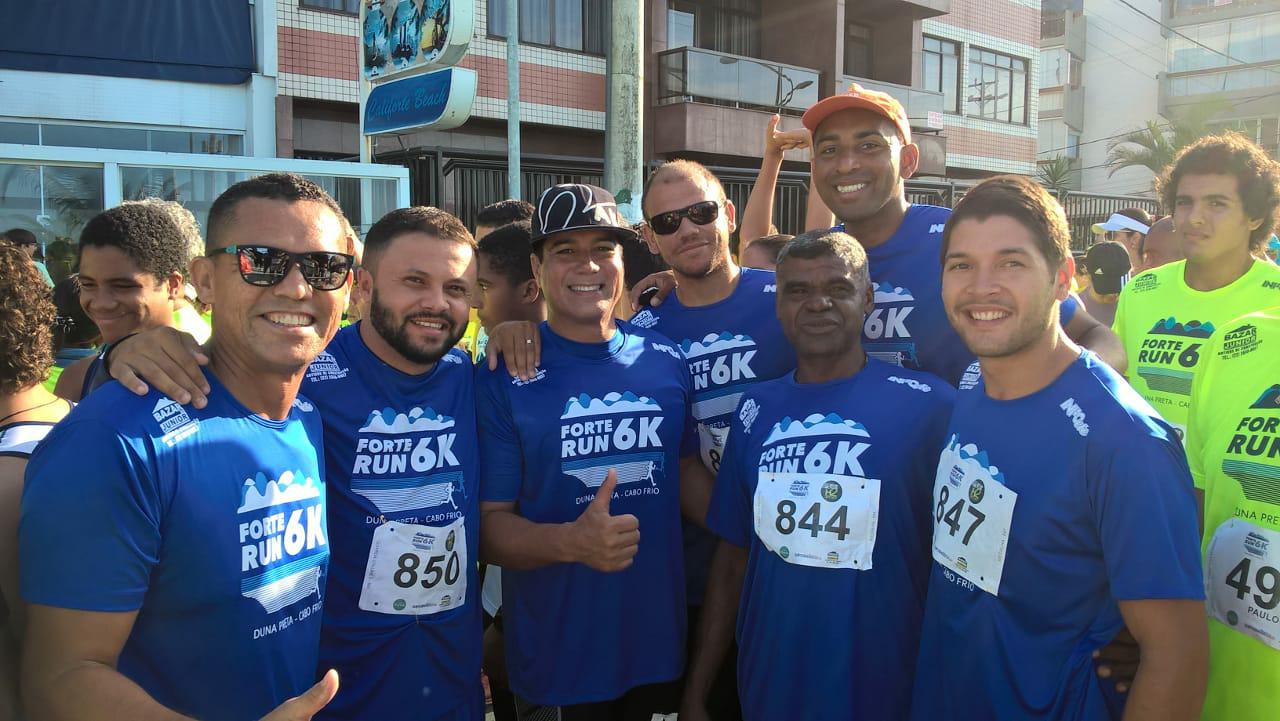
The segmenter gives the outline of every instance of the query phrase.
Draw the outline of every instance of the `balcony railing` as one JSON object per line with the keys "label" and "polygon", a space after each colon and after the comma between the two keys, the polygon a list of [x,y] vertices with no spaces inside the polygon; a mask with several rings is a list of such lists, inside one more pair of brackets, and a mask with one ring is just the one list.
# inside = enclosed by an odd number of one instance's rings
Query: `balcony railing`
{"label": "balcony railing", "polygon": [[812,69],[694,48],[683,47],[658,54],[659,82],[658,103],[694,101],[748,108],[770,109],[791,114],[800,114],[819,99],[819,72]]}
{"label": "balcony railing", "polygon": [[942,93],[883,81],[851,76],[843,76],[844,85],[839,89],[843,90],[850,83],[856,82],[864,88],[889,94],[903,104],[914,128],[928,128],[927,119],[930,112],[944,112],[944,97]]}

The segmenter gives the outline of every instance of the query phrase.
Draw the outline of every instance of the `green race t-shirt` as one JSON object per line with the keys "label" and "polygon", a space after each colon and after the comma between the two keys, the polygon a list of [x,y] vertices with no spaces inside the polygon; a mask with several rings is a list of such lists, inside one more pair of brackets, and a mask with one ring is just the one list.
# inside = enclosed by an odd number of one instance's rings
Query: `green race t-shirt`
{"label": "green race t-shirt", "polygon": [[1280,709],[1280,307],[1223,322],[1205,348],[1191,395],[1191,411],[1187,427],[1186,450],[1195,484],[1205,492],[1203,550],[1211,649],[1209,684],[1202,719],[1230,719],[1234,721],[1274,721]]}
{"label": "green race t-shirt", "polygon": [[1256,259],[1246,273],[1225,287],[1205,292],[1191,289],[1184,280],[1185,261],[1171,263],[1141,274],[1127,284],[1120,295],[1113,328],[1124,345],[1128,359],[1127,380],[1180,433],[1185,433],[1191,390],[1196,371],[1203,358],[1203,348],[1214,335],[1215,329],[1241,315],[1280,305],[1280,267]]}

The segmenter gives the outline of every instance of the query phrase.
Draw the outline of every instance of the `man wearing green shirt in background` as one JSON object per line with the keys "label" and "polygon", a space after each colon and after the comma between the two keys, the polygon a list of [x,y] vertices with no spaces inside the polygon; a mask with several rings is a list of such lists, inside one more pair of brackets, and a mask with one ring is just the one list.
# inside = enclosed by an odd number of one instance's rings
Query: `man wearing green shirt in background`
{"label": "man wearing green shirt in background", "polygon": [[1173,210],[1174,223],[1184,243],[1186,259],[1140,274],[1123,288],[1116,312],[1114,330],[1124,344],[1128,360],[1126,376],[1135,389],[1181,433],[1185,433],[1193,380],[1217,329],[1238,316],[1280,304],[1280,268],[1255,257],[1272,232],[1280,199],[1280,166],[1255,144],[1238,134],[1228,133],[1203,138],[1182,151],[1160,186],[1165,206]]}

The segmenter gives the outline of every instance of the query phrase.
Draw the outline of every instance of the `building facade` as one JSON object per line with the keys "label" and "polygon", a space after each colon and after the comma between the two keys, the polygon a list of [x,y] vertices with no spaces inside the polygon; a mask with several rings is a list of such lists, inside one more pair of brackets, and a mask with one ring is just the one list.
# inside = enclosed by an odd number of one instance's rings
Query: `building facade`
{"label": "building facade", "polygon": [[[645,156],[652,162],[677,157],[694,158],[716,169],[734,202],[744,203],[764,151],[763,134],[770,114],[780,112],[783,127],[796,127],[805,107],[856,82],[895,94],[906,106],[923,153],[922,177],[964,179],[1004,172],[1034,173],[1038,94],[1039,0],[645,0]],[[607,97],[605,62],[609,22],[608,0],[520,0],[522,190],[527,197],[551,183],[569,180],[601,182]],[[281,69],[275,118],[280,155],[314,158],[355,157],[358,152],[357,17],[361,0],[276,0]],[[476,0],[475,39],[460,66],[476,69],[480,85],[472,118],[458,129],[377,136],[375,159],[409,166],[415,201],[440,205],[470,222],[481,205],[505,197],[506,99],[505,3]],[[777,202],[778,225],[793,231],[804,213],[807,152],[788,153]]]}
{"label": "building facade", "polygon": [[386,211],[409,201],[408,172],[402,167],[281,159],[277,152],[276,98],[279,80],[274,0],[185,0],[181,3],[122,2],[77,4],[77,13],[64,13],[55,23],[46,15],[11,2],[2,17],[8,30],[0,57],[0,230],[21,227],[35,232],[52,268],[69,269],[67,258],[88,218],[125,200],[156,197],[182,201],[203,225],[210,203],[232,183],[261,172],[288,171],[306,174],[333,193],[354,225],[365,227]]}

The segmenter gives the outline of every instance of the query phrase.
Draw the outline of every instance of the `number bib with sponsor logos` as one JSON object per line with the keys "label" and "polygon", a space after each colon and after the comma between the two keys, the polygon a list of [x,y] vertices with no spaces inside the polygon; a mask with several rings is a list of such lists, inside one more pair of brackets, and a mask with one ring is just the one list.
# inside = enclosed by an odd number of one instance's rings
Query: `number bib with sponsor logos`
{"label": "number bib with sponsor logos", "polygon": [[933,493],[934,525],[932,556],[935,561],[991,594],[997,596],[1005,562],[1012,519],[1017,494],[997,480],[988,470],[971,458],[966,458],[952,448],[942,453]]}
{"label": "number bib with sponsor logos", "polygon": [[701,457],[705,466],[713,472],[718,472],[724,452],[730,429],[728,425],[716,427],[700,422],[697,427]]}
{"label": "number bib with sponsor logos", "polygon": [[1239,518],[1232,518],[1217,528],[1207,550],[1205,571],[1209,614],[1230,628],[1280,651],[1280,532],[1259,527]]}
{"label": "number bib with sponsor logos", "polygon": [[821,474],[760,472],[754,496],[754,529],[765,547],[789,563],[824,568],[871,569],[879,515],[880,483],[878,479]]}
{"label": "number bib with sponsor logos", "polygon": [[429,615],[459,607],[465,600],[468,564],[464,518],[459,518],[448,526],[436,527],[390,522],[384,523],[375,530],[358,607],[363,610],[397,615]]}

